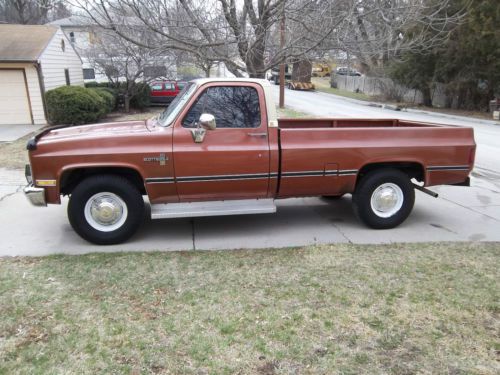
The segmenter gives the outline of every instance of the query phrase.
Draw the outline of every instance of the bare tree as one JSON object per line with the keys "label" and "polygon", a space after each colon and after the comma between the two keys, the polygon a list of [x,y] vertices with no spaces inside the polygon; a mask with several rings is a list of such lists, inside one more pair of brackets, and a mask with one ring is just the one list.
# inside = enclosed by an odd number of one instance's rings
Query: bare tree
{"label": "bare tree", "polygon": [[445,42],[456,27],[462,23],[467,12],[467,6],[457,9],[451,6],[457,1],[450,0],[349,0],[350,4],[345,10],[347,15],[344,28],[333,33],[336,39],[333,43],[341,50],[355,56],[365,72],[380,73],[388,62],[398,58],[403,52],[412,51],[428,51]]}
{"label": "bare tree", "polygon": [[[113,31],[125,39],[148,48],[159,50],[178,49],[207,60],[223,62],[231,72],[237,76],[247,73],[252,77],[263,77],[268,69],[289,58],[298,57],[320,45],[333,30],[330,18],[322,17],[321,13],[326,9],[323,5],[324,1],[284,0],[209,0],[205,1],[195,0],[162,1],[152,0],[101,0],[97,2],[92,0],[74,0],[76,5],[103,28]],[[289,30],[301,30],[296,33],[290,33],[285,46],[279,48],[274,44],[272,35],[284,14],[290,22]],[[150,44],[144,44],[135,38],[133,34],[139,30],[146,30],[155,36]]]}
{"label": "bare tree", "polygon": [[0,0],[0,23],[36,24],[43,24],[59,18],[69,17],[71,14],[63,0]]}
{"label": "bare tree", "polygon": [[135,95],[143,88],[141,84],[146,83],[157,77],[146,75],[146,69],[151,68],[157,72],[162,71],[161,78],[168,78],[173,76],[172,70],[174,62],[173,57],[165,54],[158,55],[153,51],[149,49],[130,42],[120,37],[116,33],[102,31],[104,32],[99,33],[99,37],[90,47],[83,51],[91,64],[97,72],[105,75],[113,87],[123,96],[124,100],[125,111],[129,113],[130,107],[130,100]]}
{"label": "bare tree", "polygon": [[[321,55],[330,49],[347,51],[356,56],[368,67],[375,67],[403,51],[419,45],[436,44],[445,39],[451,26],[460,21],[460,14],[447,14],[450,0],[239,0],[72,0],[88,17],[105,29],[113,31],[127,41],[155,51],[180,50],[204,60],[223,62],[234,75],[241,76],[246,73],[251,77],[263,77],[267,70],[285,61],[290,62]],[[437,31],[432,38],[413,32],[415,25],[424,25]],[[286,38],[284,46],[280,44],[278,38],[278,24],[284,16],[286,20]],[[151,35],[147,42],[136,38],[137,34],[147,32]]]}

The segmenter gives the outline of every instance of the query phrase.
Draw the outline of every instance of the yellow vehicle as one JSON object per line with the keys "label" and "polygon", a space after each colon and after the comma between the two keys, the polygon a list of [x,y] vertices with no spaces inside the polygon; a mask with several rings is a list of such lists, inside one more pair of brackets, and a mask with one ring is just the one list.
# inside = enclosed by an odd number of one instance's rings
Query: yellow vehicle
{"label": "yellow vehicle", "polygon": [[317,63],[313,64],[312,72],[312,76],[315,77],[327,77],[331,75],[331,68],[328,64],[322,63]]}

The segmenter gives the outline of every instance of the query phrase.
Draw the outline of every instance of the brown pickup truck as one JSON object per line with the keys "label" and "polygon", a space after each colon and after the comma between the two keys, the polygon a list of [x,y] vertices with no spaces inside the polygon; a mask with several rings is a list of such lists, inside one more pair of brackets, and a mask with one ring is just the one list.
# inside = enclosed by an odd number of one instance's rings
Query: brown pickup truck
{"label": "brown pickup truck", "polygon": [[145,207],[143,196],[147,195],[153,219],[184,217],[268,213],[276,212],[275,200],[292,197],[315,196],[339,197],[351,192],[354,211],[358,218],[368,226],[379,229],[393,228],[403,222],[413,209],[415,188],[432,193],[423,186],[446,184],[467,185],[475,156],[475,145],[472,128],[449,126],[389,119],[277,119],[271,85],[265,80],[239,79],[203,79],[190,82],[162,114],[147,121],[121,122],[71,127],[47,128],[28,142],[30,165],[25,169],[29,183],[24,192],[34,205],[60,204],[62,195],[69,195],[68,218],[75,231],[86,240],[100,244],[114,244],[128,239],[143,222]]}

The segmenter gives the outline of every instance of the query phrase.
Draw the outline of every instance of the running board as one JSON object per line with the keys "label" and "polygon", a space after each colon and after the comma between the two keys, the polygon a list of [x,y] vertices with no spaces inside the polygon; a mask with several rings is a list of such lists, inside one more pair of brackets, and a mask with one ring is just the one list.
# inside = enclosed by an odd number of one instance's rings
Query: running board
{"label": "running board", "polygon": [[244,200],[209,201],[199,202],[180,203],[158,204],[151,204],[151,219],[175,218],[190,217],[215,216],[232,215],[249,214],[276,213],[276,207],[273,199],[248,199]]}

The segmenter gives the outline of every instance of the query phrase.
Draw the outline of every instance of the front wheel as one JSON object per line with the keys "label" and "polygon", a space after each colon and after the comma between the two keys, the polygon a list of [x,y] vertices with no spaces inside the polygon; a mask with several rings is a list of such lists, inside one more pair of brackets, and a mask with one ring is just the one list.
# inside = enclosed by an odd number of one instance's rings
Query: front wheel
{"label": "front wheel", "polygon": [[388,229],[393,228],[404,222],[411,212],[414,204],[415,196],[414,189],[409,177],[404,173],[399,170],[387,168],[370,172],[360,181],[353,195],[353,207],[355,215],[364,223],[370,227],[376,229]]}
{"label": "front wheel", "polygon": [[95,244],[106,245],[122,243],[134,234],[142,222],[144,215],[144,201],[138,189],[128,180],[120,176],[108,175],[98,175],[87,178],[77,185],[71,195],[68,207],[68,215],[69,221],[74,230],[84,239]]}

